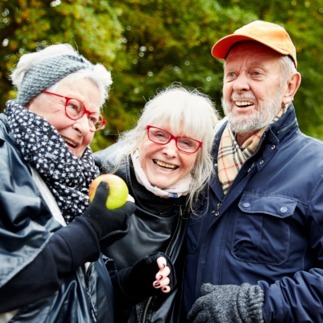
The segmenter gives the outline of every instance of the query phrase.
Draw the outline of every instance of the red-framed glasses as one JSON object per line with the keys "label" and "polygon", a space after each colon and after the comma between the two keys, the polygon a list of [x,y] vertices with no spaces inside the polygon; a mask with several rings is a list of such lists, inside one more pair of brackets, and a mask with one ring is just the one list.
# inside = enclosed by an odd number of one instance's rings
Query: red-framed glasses
{"label": "red-framed glasses", "polygon": [[73,120],[77,120],[83,117],[84,114],[88,115],[87,116],[90,129],[90,131],[95,132],[102,129],[106,123],[105,119],[104,118],[101,114],[96,112],[92,112],[86,109],[85,105],[81,101],[77,99],[64,96],[59,94],[44,90],[42,93],[55,96],[60,97],[65,99],[65,113],[67,117]]}
{"label": "red-framed glasses", "polygon": [[194,153],[199,150],[202,146],[202,142],[192,138],[179,136],[175,136],[169,132],[163,129],[150,125],[149,125],[145,128],[147,129],[147,133],[149,140],[158,144],[164,145],[168,143],[173,139],[175,140],[176,145],[177,149],[185,153],[190,154]]}

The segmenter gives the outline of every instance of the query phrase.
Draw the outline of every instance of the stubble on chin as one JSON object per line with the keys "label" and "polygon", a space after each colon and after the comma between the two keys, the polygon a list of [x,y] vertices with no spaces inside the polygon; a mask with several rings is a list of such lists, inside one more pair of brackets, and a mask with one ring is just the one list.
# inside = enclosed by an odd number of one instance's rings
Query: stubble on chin
{"label": "stubble on chin", "polygon": [[237,115],[233,113],[229,104],[223,100],[222,101],[222,105],[224,112],[224,113],[227,118],[232,130],[235,134],[240,134],[249,133],[257,130],[257,123],[258,125],[257,119],[258,119],[256,115],[255,115],[257,111],[255,111],[255,113],[251,115]]}
{"label": "stubble on chin", "polygon": [[247,115],[235,115],[230,108],[230,104],[222,99],[222,105],[224,113],[227,118],[232,130],[236,134],[240,134],[253,133],[264,127],[269,125],[277,114],[280,108],[279,107],[280,105],[277,106],[277,102],[271,102],[273,103],[260,108],[259,110],[255,110],[253,114]]}
{"label": "stubble on chin", "polygon": [[253,132],[259,129],[257,120],[254,120],[254,118],[247,117],[243,117],[235,116],[231,113],[227,114],[228,120],[229,124],[230,123],[232,131],[237,134],[241,134]]}

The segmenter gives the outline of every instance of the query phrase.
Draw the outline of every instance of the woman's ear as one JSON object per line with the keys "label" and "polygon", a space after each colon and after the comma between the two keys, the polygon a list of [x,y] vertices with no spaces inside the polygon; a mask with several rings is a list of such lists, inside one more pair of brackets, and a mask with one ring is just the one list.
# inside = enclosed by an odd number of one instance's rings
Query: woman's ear
{"label": "woman's ear", "polygon": [[283,103],[284,105],[288,104],[292,102],[297,91],[301,83],[301,76],[299,72],[297,72],[291,76],[287,81],[287,85],[284,96],[283,97]]}

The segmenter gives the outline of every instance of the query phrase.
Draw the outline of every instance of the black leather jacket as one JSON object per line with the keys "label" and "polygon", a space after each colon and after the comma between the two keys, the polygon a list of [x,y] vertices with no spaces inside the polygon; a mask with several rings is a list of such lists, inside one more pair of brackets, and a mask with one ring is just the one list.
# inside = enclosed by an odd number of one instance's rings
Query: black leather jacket
{"label": "black leather jacket", "polygon": [[[133,323],[163,322],[172,323],[179,322],[180,305],[178,301],[181,288],[181,281],[183,266],[182,252],[183,242],[187,224],[185,210],[185,197],[177,199],[167,199],[156,196],[145,189],[142,185],[137,182],[130,158],[128,156],[122,163],[116,173],[125,180],[128,186],[130,195],[134,197],[137,208],[136,214],[131,217],[131,224],[129,234],[105,250],[106,255],[114,260],[117,269],[132,265],[136,261],[144,256],[152,254],[158,251],[162,251],[168,255],[175,265],[178,283],[170,294],[152,297],[137,305],[132,311],[131,318],[127,321]],[[102,173],[109,173],[113,168],[114,162],[113,157],[113,151],[118,148],[118,143],[102,151],[95,153],[94,157]]]}
{"label": "black leather jacket", "polygon": [[111,281],[104,264],[101,259],[90,264],[87,271],[79,267],[63,277],[58,276],[56,267],[72,268],[74,259],[83,259],[84,255],[92,253],[99,254],[99,244],[91,236],[91,232],[80,222],[79,230],[68,236],[79,247],[69,251],[68,243],[62,244],[57,253],[62,256],[60,264],[50,256],[43,261],[43,266],[35,266],[40,263],[40,258],[49,247],[53,248],[51,237],[53,233],[63,227],[53,217],[52,213],[35,182],[29,165],[25,163],[9,133],[5,116],[1,113],[0,118],[0,240],[0,321],[2,322],[3,315],[10,312],[14,316],[11,322],[44,322],[49,323],[64,322],[79,323],[102,322],[113,322],[113,299]]}

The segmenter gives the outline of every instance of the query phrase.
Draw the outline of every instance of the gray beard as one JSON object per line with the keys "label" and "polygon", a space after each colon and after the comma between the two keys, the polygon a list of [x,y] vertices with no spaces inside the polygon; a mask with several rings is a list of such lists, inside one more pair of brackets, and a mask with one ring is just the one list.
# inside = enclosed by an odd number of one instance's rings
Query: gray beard
{"label": "gray beard", "polygon": [[281,108],[281,103],[280,98],[276,98],[271,102],[262,106],[260,110],[256,111],[253,115],[244,117],[237,116],[228,111],[229,106],[222,98],[222,104],[224,112],[227,117],[232,130],[235,134],[239,134],[252,133],[270,124],[278,113]]}

